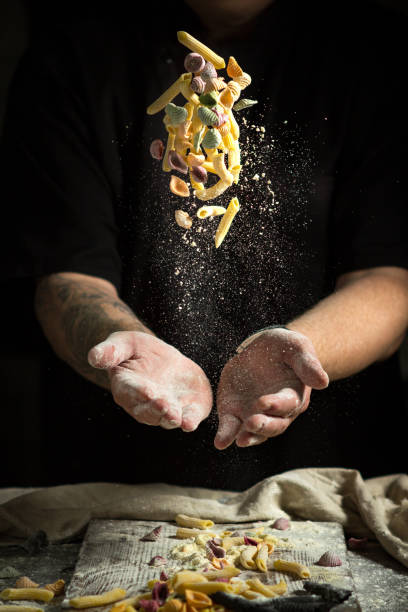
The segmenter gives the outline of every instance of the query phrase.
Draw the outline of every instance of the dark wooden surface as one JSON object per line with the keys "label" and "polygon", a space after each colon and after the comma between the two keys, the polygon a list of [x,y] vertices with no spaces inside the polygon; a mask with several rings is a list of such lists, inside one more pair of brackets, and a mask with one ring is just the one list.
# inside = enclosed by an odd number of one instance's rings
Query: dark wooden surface
{"label": "dark wooden surface", "polygon": [[[347,556],[358,601],[363,612],[408,612],[408,570],[390,556],[376,543],[371,543],[366,551],[360,553],[348,551]],[[74,570],[81,546],[81,541],[67,544],[52,544],[35,555],[29,555],[23,549],[12,546],[6,547],[0,547],[0,576],[5,567],[12,567],[20,575],[27,575],[40,584],[48,583],[62,577],[69,584],[74,574]],[[46,612],[61,610],[62,597],[46,605],[40,605]],[[12,586],[16,578],[0,578],[0,589]]]}

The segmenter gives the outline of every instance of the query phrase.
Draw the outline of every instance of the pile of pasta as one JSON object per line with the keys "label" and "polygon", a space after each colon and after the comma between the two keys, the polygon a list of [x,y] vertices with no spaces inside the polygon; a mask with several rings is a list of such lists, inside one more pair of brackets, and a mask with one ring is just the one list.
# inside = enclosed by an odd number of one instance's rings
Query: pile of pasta
{"label": "pile of pasta", "polygon": [[[256,104],[256,100],[240,99],[241,91],[251,83],[251,76],[244,72],[234,57],[230,57],[226,69],[229,81],[218,75],[217,70],[226,67],[224,59],[186,32],[177,32],[178,41],[192,51],[185,58],[184,66],[186,70],[166,91],[147,108],[147,114],[152,115],[165,110],[163,121],[168,134],[166,146],[159,138],[150,144],[150,152],[153,158],[162,160],[162,169],[166,172],[174,171],[189,176],[194,196],[203,201],[213,200],[224,193],[231,186],[238,183],[241,167],[241,155],[239,143],[240,129],[233,113]],[[233,198],[226,209],[222,206],[202,206],[197,212],[197,217],[201,219],[222,215],[222,219],[215,236],[215,247],[219,247],[230,227],[233,219],[239,209],[238,198]],[[181,197],[190,197],[189,184],[174,173],[170,179],[170,191]],[[175,213],[176,223],[185,229],[191,229],[193,218],[185,211],[178,209]],[[217,176],[219,180],[206,188],[209,173]],[[173,101],[180,93],[186,101],[183,105],[176,105]]]}
{"label": "pile of pasta", "polygon": [[[202,550],[208,562],[201,570],[184,569],[168,576],[162,571],[160,579],[153,579],[147,582],[147,589],[144,593],[120,601],[110,608],[110,612],[184,612],[194,612],[199,609],[208,612],[224,612],[228,608],[213,601],[217,593],[224,593],[242,597],[246,601],[277,597],[287,593],[287,585],[284,580],[271,584],[264,582],[257,576],[240,580],[239,575],[246,570],[258,571],[266,576],[268,557],[279,541],[274,535],[263,533],[265,527],[260,527],[250,531],[251,536],[237,535],[230,531],[216,533],[210,530],[215,526],[212,521],[179,514],[175,518],[178,528],[175,535],[178,539],[194,541],[186,545],[179,545],[173,548],[169,555],[180,560],[180,554],[185,546],[186,557],[191,555],[191,549]],[[307,567],[295,562],[278,559],[274,561],[273,568],[279,571],[288,571],[303,579],[311,576]],[[78,601],[70,600],[70,604],[77,608]]]}

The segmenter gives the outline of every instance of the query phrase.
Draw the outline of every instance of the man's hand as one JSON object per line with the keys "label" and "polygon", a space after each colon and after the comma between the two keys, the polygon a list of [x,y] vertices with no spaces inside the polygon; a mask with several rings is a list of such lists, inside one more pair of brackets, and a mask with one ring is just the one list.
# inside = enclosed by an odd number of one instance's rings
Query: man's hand
{"label": "man's hand", "polygon": [[111,333],[106,340],[95,346],[89,351],[88,360],[93,367],[107,370],[111,383],[111,389],[114,401],[139,422],[171,429],[179,427],[188,432],[195,430],[203,419],[209,415],[212,407],[212,392],[210,384],[202,369],[172,346],[153,336],[142,332],[127,331]]}
{"label": "man's hand", "polygon": [[217,406],[219,418],[219,426],[215,441],[215,447],[221,450],[226,448],[235,440],[237,445],[242,447],[262,443],[268,438],[282,434],[296,417],[305,410],[309,404],[311,389],[324,389],[328,384],[328,377],[317,358],[313,345],[307,337],[300,333],[279,328],[265,331],[257,337],[240,353],[231,358],[224,367],[219,382],[217,394]]}

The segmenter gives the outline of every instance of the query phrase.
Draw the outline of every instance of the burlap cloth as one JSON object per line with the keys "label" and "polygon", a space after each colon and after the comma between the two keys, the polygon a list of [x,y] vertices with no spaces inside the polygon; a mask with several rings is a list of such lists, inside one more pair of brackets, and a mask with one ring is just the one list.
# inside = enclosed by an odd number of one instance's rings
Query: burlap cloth
{"label": "burlap cloth", "polygon": [[279,516],[302,520],[333,521],[342,524],[347,534],[355,536],[377,538],[387,552],[408,567],[408,475],[400,474],[374,478],[364,481],[358,471],[333,468],[291,470],[265,479],[242,493],[172,486],[164,484],[130,485],[107,483],[95,483],[58,486],[24,494],[0,505],[0,544],[16,543],[42,528],[51,541],[58,542],[71,539],[83,532],[91,518],[119,519],[173,520],[176,513],[200,516],[222,523],[273,519]]}

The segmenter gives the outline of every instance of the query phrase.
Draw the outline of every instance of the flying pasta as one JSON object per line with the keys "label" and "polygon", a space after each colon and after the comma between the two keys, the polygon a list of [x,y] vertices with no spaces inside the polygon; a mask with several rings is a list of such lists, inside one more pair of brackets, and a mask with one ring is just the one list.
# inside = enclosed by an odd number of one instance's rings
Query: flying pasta
{"label": "flying pasta", "polygon": [[[154,101],[147,107],[147,114],[152,115],[165,110],[163,121],[167,134],[166,144],[157,138],[150,144],[150,152],[153,158],[162,161],[162,170],[169,173],[176,172],[189,176],[190,184],[178,176],[172,174],[170,182],[170,191],[175,195],[186,198],[190,197],[190,185],[192,189],[191,195],[203,201],[212,200],[221,196],[232,186],[238,183],[240,172],[242,168],[239,142],[240,130],[234,114],[235,110],[239,111],[256,104],[256,100],[244,99],[238,103],[241,93],[251,82],[251,76],[244,72],[234,57],[230,56],[226,69],[228,82],[216,71],[225,68],[226,64],[223,58],[186,32],[180,30],[177,34],[178,41],[191,51],[185,58],[184,63],[185,72],[174,82]],[[214,175],[216,180],[210,184],[205,183]],[[198,215],[199,219],[215,216],[211,215]],[[227,233],[230,224],[225,224],[226,230],[223,236]],[[174,102],[176,98],[183,100],[178,104]],[[217,211],[225,210],[224,206],[219,206]],[[177,223],[185,229],[191,229],[183,224]]]}

